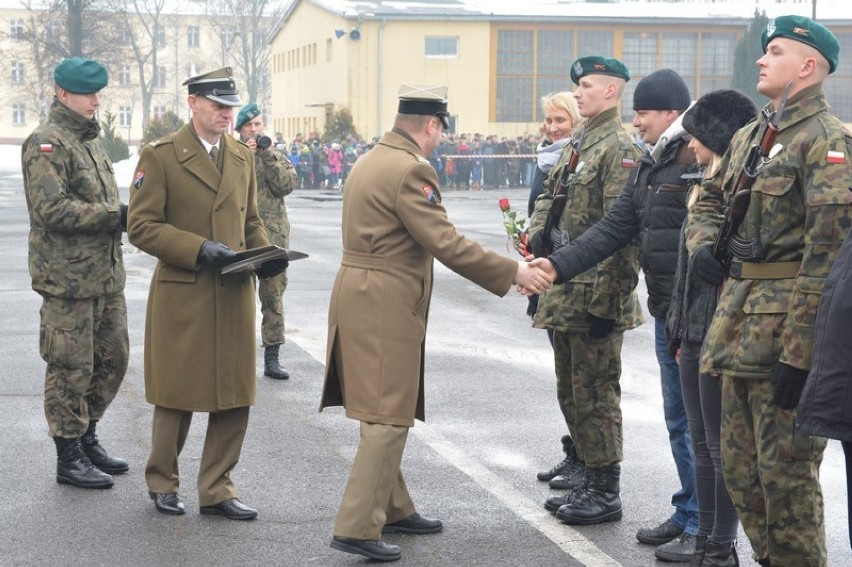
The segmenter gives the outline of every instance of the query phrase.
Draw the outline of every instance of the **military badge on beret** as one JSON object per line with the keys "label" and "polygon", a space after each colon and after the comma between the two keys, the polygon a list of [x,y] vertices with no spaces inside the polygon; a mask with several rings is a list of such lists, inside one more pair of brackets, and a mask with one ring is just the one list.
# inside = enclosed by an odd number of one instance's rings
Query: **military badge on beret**
{"label": "military badge on beret", "polygon": [[766,29],[767,35],[771,37],[774,33],[776,29],[775,21],[776,20],[772,19],[768,22]]}

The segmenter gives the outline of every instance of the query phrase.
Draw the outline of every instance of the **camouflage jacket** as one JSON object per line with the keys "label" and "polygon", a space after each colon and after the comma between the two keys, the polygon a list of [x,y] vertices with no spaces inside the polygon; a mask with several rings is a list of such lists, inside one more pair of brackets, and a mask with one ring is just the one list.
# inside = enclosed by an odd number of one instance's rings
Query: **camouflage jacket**
{"label": "camouflage jacket", "polygon": [[[635,242],[619,250],[607,259],[567,282],[553,286],[540,299],[534,322],[535,327],[556,329],[562,331],[587,331],[587,314],[616,321],[616,329],[621,330],[635,328],[643,322],[640,305],[634,290],[638,281],[638,247]],[[617,200],[641,152],[623,128],[615,109],[610,109],[591,119],[586,126],[580,157],[583,166],[574,176],[567,188],[567,203],[559,225],[560,229],[567,231],[572,239],[576,238],[600,220]],[[569,144],[544,181],[541,195],[537,198],[530,226],[531,236],[543,228],[551,205],[556,184],[567,164],[572,149]]]}
{"label": "camouflage jacket", "polygon": [[283,247],[289,247],[289,240],[290,226],[284,197],[292,193],[298,182],[298,176],[290,160],[276,150],[271,152],[259,151],[255,154],[255,163],[256,167],[258,212],[267,230],[270,242]]}
{"label": "camouflage jacket", "polygon": [[88,298],[123,291],[125,283],[125,273],[121,251],[120,200],[111,162],[101,145],[97,120],[88,120],[54,100],[47,120],[34,130],[22,146],[22,167],[25,191],[30,220],[29,247],[29,268],[33,289],[39,293],[68,298]]}
{"label": "camouflage jacket", "polygon": [[[852,138],[843,124],[831,114],[824,94],[818,85],[798,92],[789,100],[776,141],[784,146],[782,151],[763,168],[754,183],[748,212],[736,235],[744,239],[759,238],[765,263],[800,262],[796,276],[784,279],[745,279],[727,278],[723,286],[717,309],[707,335],[700,365],[702,372],[750,378],[769,378],[777,361],[802,369],[810,369],[813,344],[814,320],[824,283],[840,247],[852,224]],[[691,254],[699,245],[714,239],[722,219],[720,214],[752,145],[759,142],[764,130],[764,120],[755,120],[736,133],[716,175],[704,181],[698,201],[690,211],[686,239]]]}

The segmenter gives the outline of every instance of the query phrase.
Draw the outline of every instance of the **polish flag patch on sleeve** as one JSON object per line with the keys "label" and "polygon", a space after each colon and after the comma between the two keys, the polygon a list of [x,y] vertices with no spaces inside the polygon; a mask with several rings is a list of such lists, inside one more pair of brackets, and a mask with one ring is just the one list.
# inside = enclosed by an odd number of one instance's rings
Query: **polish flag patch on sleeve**
{"label": "polish flag patch on sleeve", "polygon": [[636,162],[632,159],[628,158],[623,158],[621,162],[623,168],[630,168],[634,167],[635,163]]}
{"label": "polish flag patch on sleeve", "polygon": [[845,164],[846,162],[845,156],[844,152],[840,151],[835,151],[829,150],[827,154],[827,162],[834,164]]}
{"label": "polish flag patch on sleeve", "polygon": [[39,147],[40,152],[45,153],[52,153],[53,151],[53,144],[49,143],[41,143],[40,142]]}

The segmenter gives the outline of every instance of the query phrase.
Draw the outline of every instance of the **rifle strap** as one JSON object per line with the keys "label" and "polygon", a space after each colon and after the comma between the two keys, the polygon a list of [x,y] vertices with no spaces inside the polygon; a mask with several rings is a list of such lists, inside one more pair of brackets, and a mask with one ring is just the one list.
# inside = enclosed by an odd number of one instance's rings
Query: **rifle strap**
{"label": "rifle strap", "polygon": [[745,262],[735,259],[730,263],[729,272],[730,277],[737,279],[751,279],[756,280],[779,279],[789,279],[797,276],[801,263],[800,261],[765,263]]}

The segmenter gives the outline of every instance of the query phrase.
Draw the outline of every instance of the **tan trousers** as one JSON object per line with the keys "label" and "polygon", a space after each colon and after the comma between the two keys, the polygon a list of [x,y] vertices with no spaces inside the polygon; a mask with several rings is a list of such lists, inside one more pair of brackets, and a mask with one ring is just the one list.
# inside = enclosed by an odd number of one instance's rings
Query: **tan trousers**
{"label": "tan trousers", "polygon": [[368,540],[381,540],[381,531],[386,523],[393,523],[413,515],[415,510],[400,470],[401,461],[408,433],[408,427],[361,422],[361,433],[359,445],[340,507],[334,529],[334,536]]}
{"label": "tan trousers", "polygon": [[[207,430],[198,477],[197,486],[199,506],[210,506],[238,496],[230,474],[238,463],[248,423],[249,406],[209,413]],[[150,491],[160,493],[177,493],[179,486],[178,458],[186,440],[192,418],[193,412],[155,406],[152,429],[152,446],[145,473],[147,485]]]}

